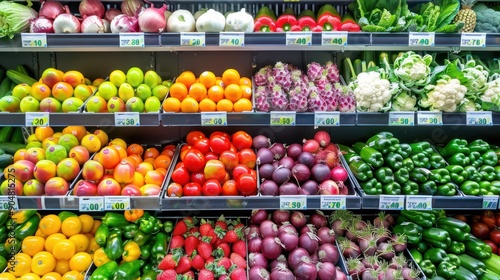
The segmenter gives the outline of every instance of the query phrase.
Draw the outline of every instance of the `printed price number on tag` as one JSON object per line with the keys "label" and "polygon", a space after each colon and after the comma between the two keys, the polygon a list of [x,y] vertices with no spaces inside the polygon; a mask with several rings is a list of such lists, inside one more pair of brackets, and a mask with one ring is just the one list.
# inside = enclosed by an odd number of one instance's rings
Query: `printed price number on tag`
{"label": "printed price number on tag", "polygon": [[144,33],[119,33],[119,46],[122,47],[143,47],[145,46],[144,39]]}
{"label": "printed price number on tag", "polygon": [[414,112],[389,112],[389,120],[388,124],[391,126],[412,126],[414,125],[414,121],[415,115],[414,117]]}
{"label": "printed price number on tag", "polygon": [[433,32],[423,33],[425,32],[410,32],[409,35],[409,46],[434,46],[435,33]]}
{"label": "printed price number on tag", "polygon": [[386,196],[383,195],[379,196],[379,210],[403,210],[404,208],[404,196],[399,196],[395,195],[391,196]]}
{"label": "printed price number on tag", "polygon": [[499,196],[492,195],[490,196],[483,196],[483,204],[482,208],[485,209],[497,209],[498,207]]}
{"label": "printed price number on tag", "polygon": [[322,32],[321,44],[324,46],[328,46],[343,45],[343,46],[347,45],[348,37],[348,32],[344,31],[345,32]]}
{"label": "printed price number on tag", "polygon": [[306,196],[280,196],[280,209],[307,209],[307,200]]}
{"label": "printed price number on tag", "polygon": [[418,113],[417,111],[417,116],[418,124],[421,125],[443,125],[442,114],[442,112],[433,112],[419,111]]}
{"label": "printed price number on tag", "polygon": [[193,46],[204,47],[205,45],[205,33],[203,32],[181,32],[180,37],[180,45],[183,46]]}
{"label": "printed price number on tag", "polygon": [[201,125],[204,126],[226,126],[227,124],[227,113],[225,112],[202,112],[201,115]]}
{"label": "printed price number on tag", "polygon": [[103,198],[101,197],[80,197],[79,200],[79,211],[104,211],[104,205]]}
{"label": "printed price number on tag", "polygon": [[406,209],[409,210],[432,210],[432,196],[407,196],[406,199]]}
{"label": "printed price number on tag", "polygon": [[281,126],[279,125],[286,126],[295,126],[296,122],[296,113],[294,112],[276,112],[272,111],[270,115],[270,125],[277,126]]}
{"label": "printed price number on tag", "polygon": [[26,126],[49,126],[50,124],[50,116],[48,112],[27,112],[25,115],[25,120]]}
{"label": "printed price number on tag", "polygon": [[345,210],[346,208],[346,197],[337,195],[333,196],[321,195],[320,200],[320,209],[328,209]]}
{"label": "printed price number on tag", "polygon": [[116,113],[114,114],[115,120],[115,126],[140,126],[140,117],[138,112],[128,112],[124,113]]}
{"label": "printed price number on tag", "polygon": [[22,48],[23,47],[46,48],[47,46],[47,38],[46,33],[21,33]]}
{"label": "printed price number on tag", "polygon": [[17,210],[19,209],[18,204],[18,200],[17,196],[0,196],[0,210]]}
{"label": "printed price number on tag", "polygon": [[463,47],[485,47],[486,45],[486,33],[461,33],[461,37],[460,46]]}
{"label": "printed price number on tag", "polygon": [[114,210],[118,211],[123,210],[130,210],[130,197],[105,197],[105,206],[104,210]]}
{"label": "printed price number on tag", "polygon": [[286,35],[286,45],[311,45],[312,43],[312,32],[287,32]]}
{"label": "printed price number on tag", "polygon": [[220,32],[219,37],[219,46],[235,46],[242,47],[244,46],[245,38],[244,32]]}
{"label": "printed price number on tag", "polygon": [[340,113],[338,112],[315,112],[315,117],[314,124],[317,126],[339,126],[340,124]]}
{"label": "printed price number on tag", "polygon": [[490,111],[481,111],[477,112],[467,112],[466,115],[466,124],[469,125],[484,125],[488,126],[489,125],[493,125],[492,118],[492,112]]}

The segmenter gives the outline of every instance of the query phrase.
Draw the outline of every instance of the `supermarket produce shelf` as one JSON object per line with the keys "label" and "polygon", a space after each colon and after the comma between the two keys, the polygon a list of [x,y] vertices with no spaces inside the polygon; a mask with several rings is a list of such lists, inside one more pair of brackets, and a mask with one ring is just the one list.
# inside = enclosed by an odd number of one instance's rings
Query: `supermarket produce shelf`
{"label": "supermarket produce shelf", "polygon": [[[95,126],[108,126],[115,125],[115,118],[114,114],[108,113],[50,113],[49,116],[48,125],[53,126],[67,126],[72,125]],[[8,113],[2,112],[0,115],[0,126],[27,126],[26,115],[25,113]],[[139,113],[140,126],[159,126],[159,115],[156,113]]]}
{"label": "supermarket produce shelf", "polygon": [[[55,210],[81,210],[80,205],[80,197],[72,196],[17,196],[17,202],[19,209]],[[160,201],[158,196],[144,197],[136,197],[133,196],[129,197],[122,197],[130,200],[130,209],[158,210],[160,205]],[[105,208],[104,202],[105,200],[103,196],[96,196],[92,198],[100,199],[103,201],[103,205]],[[9,197],[4,197],[2,201],[7,201]],[[102,211],[114,211],[110,209],[105,209]],[[99,212],[101,209],[90,210]],[[123,209],[116,209],[116,211],[123,211]]]}

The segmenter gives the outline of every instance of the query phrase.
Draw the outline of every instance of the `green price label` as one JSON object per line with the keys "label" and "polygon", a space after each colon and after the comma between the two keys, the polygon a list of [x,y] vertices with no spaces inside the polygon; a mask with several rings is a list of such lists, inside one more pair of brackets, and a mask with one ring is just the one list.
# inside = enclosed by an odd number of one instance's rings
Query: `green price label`
{"label": "green price label", "polygon": [[404,196],[394,196],[396,195],[391,196],[385,195],[381,195],[379,198],[379,209],[382,210],[403,210],[404,208]]}
{"label": "green price label", "polygon": [[18,201],[17,196],[0,196],[0,210],[18,210]]}
{"label": "green price label", "polygon": [[286,45],[311,45],[312,39],[312,32],[287,32],[286,35]]}
{"label": "green price label", "polygon": [[104,210],[129,210],[130,208],[130,197],[105,197],[105,206]]}
{"label": "green price label", "polygon": [[442,114],[441,112],[434,112],[418,111],[417,114],[418,124],[421,125],[443,125]]}
{"label": "green price label", "polygon": [[28,112],[25,114],[26,122],[25,120],[26,126],[48,126],[50,125],[49,120],[49,113],[45,112],[37,113]]}
{"label": "green price label", "polygon": [[137,33],[133,32],[135,33],[120,33],[119,36],[119,46],[122,47],[143,47],[145,46],[144,41],[144,33]]}
{"label": "green price label", "polygon": [[104,211],[104,205],[103,198],[101,197],[80,197],[79,200],[79,211]]}
{"label": "green price label", "polygon": [[205,33],[203,32],[181,32],[180,39],[180,45],[183,46],[193,46],[204,47],[205,45]]}
{"label": "green price label", "polygon": [[140,126],[140,116],[138,112],[118,112],[114,114],[115,118],[115,126]]}
{"label": "green price label", "polygon": [[466,121],[467,125],[479,125],[484,126],[493,125],[492,118],[492,112],[488,111],[486,112],[481,111],[477,112],[467,112],[466,115]]}
{"label": "green price label", "polygon": [[280,198],[280,209],[307,209],[307,200],[305,196],[293,196],[288,197],[282,196]]}
{"label": "green price label", "polygon": [[496,209],[498,208],[498,204],[499,198],[498,196],[483,196],[483,209]]}
{"label": "green price label", "polygon": [[434,46],[434,40],[435,36],[434,32],[422,33],[424,32],[410,32],[409,35],[409,46]]}
{"label": "green price label", "polygon": [[389,123],[387,123],[391,126],[413,126],[414,124],[414,112],[389,112]]}
{"label": "green price label", "polygon": [[271,112],[270,121],[270,125],[277,126],[295,126],[296,124],[296,113],[294,112]]}
{"label": "green price label", "polygon": [[39,48],[43,48],[47,47],[47,37],[45,33],[22,33],[21,35],[22,47]]}
{"label": "green price label", "polygon": [[340,113],[338,112],[315,112],[315,118],[314,122],[315,126],[339,126],[340,124]]}
{"label": "green price label", "polygon": [[222,46],[232,46],[243,47],[244,45],[245,37],[244,32],[220,32],[219,37],[219,45]]}
{"label": "green price label", "polygon": [[323,46],[343,46],[347,45],[348,32],[325,32],[325,31],[320,34],[322,35],[321,42]]}
{"label": "green price label", "polygon": [[461,36],[461,41],[460,46],[463,47],[485,47],[486,45],[486,33],[462,33]]}
{"label": "green price label", "polygon": [[226,126],[227,124],[227,113],[225,112],[202,112],[201,115],[201,125],[204,126]]}
{"label": "green price label", "polygon": [[334,195],[336,196],[330,196],[322,195],[320,198],[320,209],[326,209],[345,210],[346,208],[346,197],[344,196]]}
{"label": "green price label", "polygon": [[432,196],[407,196],[406,201],[406,209],[409,210],[432,210]]}

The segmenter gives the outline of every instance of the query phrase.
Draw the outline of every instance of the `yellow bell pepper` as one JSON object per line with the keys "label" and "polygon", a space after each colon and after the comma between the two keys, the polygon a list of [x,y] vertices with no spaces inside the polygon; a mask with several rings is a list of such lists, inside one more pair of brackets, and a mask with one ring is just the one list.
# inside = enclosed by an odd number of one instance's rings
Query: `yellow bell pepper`
{"label": "yellow bell pepper", "polygon": [[126,220],[130,222],[134,222],[140,218],[144,215],[144,210],[140,209],[134,209],[132,210],[127,210],[124,212],[124,216]]}
{"label": "yellow bell pepper", "polygon": [[127,241],[124,246],[124,251],[122,255],[122,259],[126,262],[130,262],[139,259],[140,255],[141,255],[141,251],[140,247],[136,242],[132,241]]}
{"label": "yellow bell pepper", "polygon": [[103,248],[100,248],[96,250],[93,255],[93,261],[97,268],[111,261],[106,254]]}

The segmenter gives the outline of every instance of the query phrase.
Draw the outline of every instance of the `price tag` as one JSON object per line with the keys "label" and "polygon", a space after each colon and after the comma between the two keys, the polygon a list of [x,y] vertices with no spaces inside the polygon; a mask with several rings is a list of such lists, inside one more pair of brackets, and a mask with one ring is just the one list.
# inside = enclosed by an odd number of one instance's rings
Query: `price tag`
{"label": "price tag", "polygon": [[477,112],[467,112],[466,115],[466,124],[468,125],[472,125],[489,126],[493,125],[492,118],[492,112],[490,111],[479,111]]}
{"label": "price tag", "polygon": [[292,111],[271,111],[270,116],[270,125],[275,126],[295,126],[296,118],[296,112]]}
{"label": "price tag", "polygon": [[435,33],[433,32],[410,32],[409,35],[409,46],[434,46]]}
{"label": "price tag", "polygon": [[145,46],[144,39],[144,33],[138,32],[133,32],[131,33],[119,33],[119,46],[122,47],[143,47]]}
{"label": "price tag", "polygon": [[322,46],[345,46],[347,45],[348,33],[347,31],[335,32],[325,32],[325,31],[321,33],[322,35],[321,42]]}
{"label": "price tag", "polygon": [[379,198],[379,210],[402,210],[404,209],[405,197],[401,195],[380,195]]}
{"label": "price tag", "polygon": [[286,32],[286,45],[311,45],[312,43],[312,32]]}
{"label": "price tag", "polygon": [[138,112],[116,112],[115,114],[114,112],[115,120],[115,126],[140,126],[140,117]]}
{"label": "price tag", "polygon": [[302,195],[296,195],[292,196],[280,196],[280,209],[307,209],[307,197]]}
{"label": "price tag", "polygon": [[123,210],[130,210],[130,197],[120,197],[114,196],[116,197],[109,196],[105,196],[104,199],[104,210],[114,210],[118,211]]}
{"label": "price tag", "polygon": [[180,45],[183,46],[193,46],[204,47],[205,45],[205,33],[203,32],[181,32],[180,37]]}
{"label": "price tag", "polygon": [[320,209],[326,209],[345,210],[346,208],[346,198],[345,196],[335,195],[321,195],[320,198]]}
{"label": "price tag", "polygon": [[315,126],[339,126],[340,124],[340,112],[315,112],[314,118],[314,122]]}
{"label": "price tag", "polygon": [[442,112],[424,111],[418,111],[417,113],[417,117],[418,125],[443,125],[442,114]]}
{"label": "price tag", "polygon": [[409,210],[432,210],[432,196],[407,196],[406,199],[406,209]]}
{"label": "price tag", "polygon": [[49,126],[50,124],[50,120],[49,113],[47,112],[26,112],[25,115],[25,122],[26,126]]}
{"label": "price tag", "polygon": [[499,196],[491,195],[489,196],[483,196],[483,204],[482,209],[497,209],[498,207]]}
{"label": "price tag", "polygon": [[463,47],[486,47],[486,33],[461,33],[461,37],[460,46]]}
{"label": "price tag", "polygon": [[201,115],[201,125],[204,126],[227,126],[227,113],[225,112],[202,112]]}
{"label": "price tag", "polygon": [[0,196],[0,210],[18,210],[19,208],[18,204],[18,200],[17,196]]}
{"label": "price tag", "polygon": [[102,197],[79,197],[79,211],[104,211],[104,201]]}
{"label": "price tag", "polygon": [[220,32],[219,35],[219,46],[233,46],[242,47],[244,46],[245,38],[244,32]]}
{"label": "price tag", "polygon": [[22,48],[23,47],[44,48],[48,47],[47,46],[47,38],[46,33],[21,33]]}
{"label": "price tag", "polygon": [[388,125],[391,126],[414,126],[414,120],[415,116],[414,112],[391,112],[393,111],[389,112],[389,120]]}

